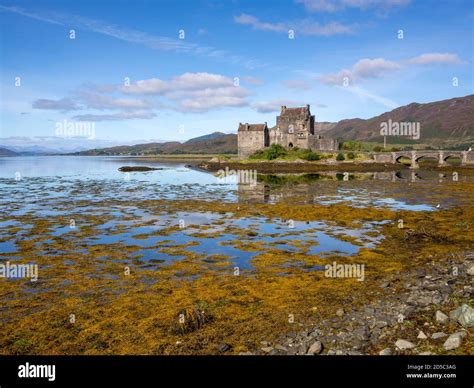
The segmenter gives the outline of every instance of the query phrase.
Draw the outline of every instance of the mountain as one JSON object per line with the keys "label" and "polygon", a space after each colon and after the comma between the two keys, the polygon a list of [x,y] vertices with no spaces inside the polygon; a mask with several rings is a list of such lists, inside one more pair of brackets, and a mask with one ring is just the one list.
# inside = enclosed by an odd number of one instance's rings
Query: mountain
{"label": "mountain", "polygon": [[213,132],[213,133],[206,135],[200,136],[189,140],[185,143],[189,143],[188,144],[197,142],[202,141],[211,140],[220,137],[224,136],[225,134],[221,132]]}
{"label": "mountain", "polygon": [[183,143],[177,142],[151,143],[143,144],[139,144],[131,146],[121,146],[98,149],[91,150],[74,153],[74,155],[145,155],[168,154],[233,154],[237,153],[237,135],[233,134],[226,134],[219,132],[214,133],[191,139]]}
{"label": "mountain", "polygon": [[0,147],[0,156],[14,156],[18,155],[17,153],[8,149]]}
{"label": "mountain", "polygon": [[[362,119],[358,118],[342,120],[336,123],[326,122],[315,123],[316,132],[324,136],[337,138],[341,141],[352,140],[382,143],[384,138],[380,135],[380,123],[385,122],[420,122],[420,140],[415,140],[405,137],[397,137],[395,141],[387,138],[388,143],[405,144],[415,143],[427,146],[464,149],[474,143],[474,95],[467,96],[423,104],[413,103],[398,108],[369,119]],[[237,135],[218,132],[213,133],[191,139],[183,143],[177,142],[159,142],[126,146],[119,146],[76,152],[75,155],[145,155],[168,154],[237,154]]]}
{"label": "mountain", "polygon": [[398,108],[367,120],[356,118],[339,121],[334,127],[323,132],[325,136],[338,138],[342,140],[350,140],[380,142],[384,140],[380,133],[380,124],[389,120],[393,122],[420,122],[420,140],[415,140],[401,137],[397,139],[398,143],[416,143],[439,146],[458,146],[470,144],[474,141],[474,95],[467,96],[423,104],[413,103]]}

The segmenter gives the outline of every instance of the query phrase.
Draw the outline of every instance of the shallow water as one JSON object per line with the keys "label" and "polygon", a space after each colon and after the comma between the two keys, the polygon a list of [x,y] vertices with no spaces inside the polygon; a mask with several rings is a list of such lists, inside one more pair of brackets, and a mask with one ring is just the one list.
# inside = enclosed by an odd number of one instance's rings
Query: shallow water
{"label": "shallow water", "polygon": [[[380,238],[371,237],[370,233],[378,230],[378,223],[368,223],[360,228],[343,228],[321,222],[303,223],[295,222],[290,228],[285,220],[271,220],[264,218],[239,218],[229,213],[197,212],[151,213],[146,209],[123,205],[128,201],[157,200],[197,200],[237,203],[267,202],[306,203],[321,205],[345,203],[355,207],[377,207],[397,210],[430,211],[462,203],[469,199],[452,189],[457,183],[450,176],[427,170],[378,173],[282,175],[274,176],[260,175],[256,184],[240,184],[231,179],[221,179],[208,172],[186,167],[182,162],[155,162],[113,157],[44,157],[0,158],[0,254],[2,258],[21,258],[16,242],[27,232],[44,255],[69,253],[54,247],[55,242],[71,242],[76,253],[87,255],[89,247],[100,246],[112,250],[121,246],[133,249],[124,254],[123,260],[133,260],[156,265],[182,259],[184,255],[168,250],[174,247],[185,250],[200,259],[217,255],[224,256],[230,263],[244,269],[253,269],[252,261],[260,253],[272,250],[283,255],[296,252],[323,257],[333,254],[354,255],[362,247],[373,248]],[[54,220],[66,217],[75,218],[79,214],[93,215],[104,219],[88,234],[82,234],[81,224],[73,228],[67,224],[55,225],[46,232],[36,234],[29,223],[18,221],[25,217]],[[124,173],[117,171],[123,165],[144,165],[162,168],[156,171]],[[259,248],[242,249],[241,244],[260,243]],[[459,181],[472,181],[472,177],[459,174]],[[120,204],[104,205],[104,201],[114,201],[120,199]],[[8,233],[14,227],[19,229],[12,235]],[[245,236],[246,231],[252,231],[253,235]],[[182,230],[171,230],[179,225]]]}

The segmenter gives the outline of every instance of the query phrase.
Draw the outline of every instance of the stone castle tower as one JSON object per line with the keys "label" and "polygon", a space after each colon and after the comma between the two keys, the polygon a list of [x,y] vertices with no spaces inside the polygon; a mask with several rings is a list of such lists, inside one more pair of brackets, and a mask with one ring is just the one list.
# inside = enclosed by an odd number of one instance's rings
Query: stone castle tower
{"label": "stone castle tower", "polygon": [[261,124],[245,124],[239,123],[238,134],[238,150],[239,158],[246,158],[261,149],[269,146],[272,144],[279,144],[286,148],[297,147],[303,149],[310,149],[314,151],[337,151],[339,147],[337,139],[325,138],[315,133],[315,117],[311,115],[310,106],[306,105],[305,107],[289,108],[282,105],[280,114],[276,119],[276,124],[273,128],[268,128],[267,123]]}

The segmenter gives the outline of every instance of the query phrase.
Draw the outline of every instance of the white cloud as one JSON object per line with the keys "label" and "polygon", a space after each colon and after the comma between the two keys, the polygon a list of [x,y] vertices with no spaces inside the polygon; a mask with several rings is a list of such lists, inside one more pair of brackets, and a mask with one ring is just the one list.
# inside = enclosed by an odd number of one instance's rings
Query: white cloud
{"label": "white cloud", "polygon": [[203,73],[185,73],[167,80],[163,80],[156,78],[145,80],[141,80],[129,86],[123,86],[120,88],[122,92],[132,94],[158,95],[170,100],[176,104],[175,108],[181,111],[198,112],[202,112],[217,108],[228,107],[239,107],[248,105],[246,98],[249,93],[245,88],[235,85],[233,79],[219,74]]}
{"label": "white cloud", "polygon": [[352,72],[355,78],[376,78],[381,76],[388,72],[399,69],[400,65],[398,63],[381,58],[376,58],[374,59],[362,59],[357,62],[353,67]]}
{"label": "white cloud", "polygon": [[140,99],[120,98],[114,98],[110,96],[102,94],[91,92],[85,91],[81,91],[77,93],[77,98],[88,108],[101,110],[112,109],[112,110],[117,109],[148,109],[152,108],[153,104],[148,101]]}
{"label": "white cloud", "polygon": [[463,64],[467,62],[461,61],[457,54],[447,53],[426,53],[410,59],[405,62],[411,64],[417,65],[438,64]]}
{"label": "white cloud", "polygon": [[[71,97],[58,100],[51,100],[41,99],[34,102],[33,107],[37,109],[45,109],[62,111],[79,110],[110,110],[119,112],[103,113],[90,112],[75,116],[74,119],[85,121],[126,120],[137,118],[142,119],[150,119],[156,116],[154,112],[157,108],[170,109],[182,112],[205,112],[210,110],[228,107],[240,107],[249,105],[247,99],[249,91],[235,83],[233,79],[219,74],[205,73],[185,73],[167,80],[156,78],[140,80],[127,86],[109,85],[97,86],[81,89],[74,92]],[[111,96],[110,93],[122,93],[126,95],[146,95],[148,99],[140,99],[118,96]]]}
{"label": "white cloud", "polygon": [[290,22],[280,22],[276,23],[260,21],[257,17],[244,13],[233,18],[237,24],[248,25],[257,30],[284,33],[288,33],[289,30],[292,30],[303,35],[322,36],[330,36],[340,34],[347,34],[353,31],[352,27],[340,24],[336,22],[332,22],[322,25],[317,22],[309,20],[305,20]]}
{"label": "white cloud", "polygon": [[202,72],[204,73],[185,73],[179,76],[174,77],[167,81],[157,78],[153,78],[145,80],[141,80],[134,83],[129,86],[122,86],[121,91],[125,93],[136,94],[164,95],[179,91],[189,91],[210,88],[218,89],[217,88],[233,86],[235,82],[231,79],[221,75],[208,73]]}
{"label": "white cloud", "polygon": [[156,117],[156,113],[149,111],[128,111],[126,112],[121,112],[109,114],[84,114],[75,116],[71,119],[79,121],[94,121],[92,122],[101,121],[116,121],[120,120],[143,119],[150,119]]}
{"label": "white cloud", "polygon": [[307,103],[304,102],[280,99],[274,99],[274,100],[259,102],[252,104],[253,109],[260,113],[267,113],[276,112],[280,111],[281,106],[303,106]]}
{"label": "white cloud", "polygon": [[38,99],[33,102],[32,106],[34,109],[47,110],[69,111],[76,110],[80,109],[80,106],[73,100],[69,98],[63,98],[58,100],[46,99]]}
{"label": "white cloud", "polygon": [[417,65],[444,64],[456,65],[466,63],[459,58],[457,54],[447,53],[426,53],[404,61],[395,62],[382,58],[369,59],[369,58],[362,59],[355,63],[351,69],[343,69],[336,73],[324,75],[318,78],[322,82],[328,84],[349,86],[358,81],[381,77],[400,69],[404,66]]}
{"label": "white cloud", "polygon": [[400,7],[408,5],[412,0],[296,0],[296,3],[299,3],[303,5],[308,12],[334,12],[343,10],[347,8],[353,8],[366,9],[370,8],[383,9],[388,9],[396,7]]}

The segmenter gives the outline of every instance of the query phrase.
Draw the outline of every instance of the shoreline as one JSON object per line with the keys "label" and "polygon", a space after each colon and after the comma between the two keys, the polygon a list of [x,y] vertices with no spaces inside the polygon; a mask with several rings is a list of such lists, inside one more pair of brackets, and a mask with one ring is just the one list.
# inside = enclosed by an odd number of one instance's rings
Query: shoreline
{"label": "shoreline", "polygon": [[[265,162],[208,162],[205,161],[196,166],[204,170],[212,172],[216,172],[222,169],[237,170],[255,170],[259,173],[310,173],[335,171],[336,172],[380,172],[387,171],[410,170],[415,171],[418,169],[411,169],[409,165],[399,163],[395,164],[377,163],[332,162],[330,163],[310,162]],[[441,167],[430,165],[420,167],[431,170],[452,172],[460,169],[470,171],[474,171],[474,166],[449,165]]]}

